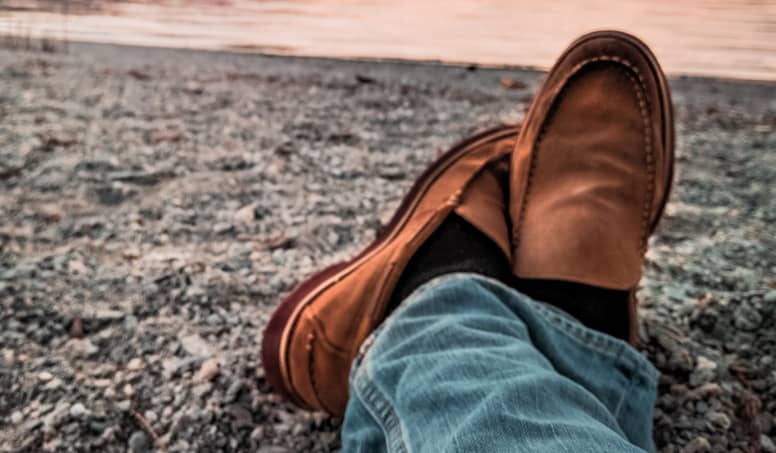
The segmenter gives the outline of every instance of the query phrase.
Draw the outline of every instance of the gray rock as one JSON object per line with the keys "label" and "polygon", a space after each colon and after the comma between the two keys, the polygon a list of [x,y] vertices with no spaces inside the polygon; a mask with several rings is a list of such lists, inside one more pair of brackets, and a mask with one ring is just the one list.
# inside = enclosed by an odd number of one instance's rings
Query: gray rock
{"label": "gray rock", "polygon": [[129,400],[124,400],[116,402],[116,408],[121,411],[126,412],[130,410],[131,406],[131,401]]}
{"label": "gray rock", "polygon": [[124,325],[124,329],[130,332],[134,332],[137,328],[138,324],[138,318],[133,315],[127,315],[124,320],[123,327]]}
{"label": "gray rock", "polygon": [[700,453],[707,452],[711,451],[711,445],[709,441],[706,437],[702,436],[698,436],[682,448],[681,453]]}
{"label": "gray rock", "polygon": [[85,407],[84,405],[80,403],[76,403],[71,406],[69,410],[69,414],[73,417],[78,418],[80,418],[88,414],[89,412]]}
{"label": "gray rock", "polygon": [[151,441],[147,434],[143,431],[138,430],[133,432],[129,438],[127,445],[130,452],[135,453],[143,453],[151,451]]}
{"label": "gray rock", "polygon": [[50,432],[64,420],[69,412],[70,404],[66,402],[59,402],[56,407],[43,418],[44,432]]}
{"label": "gray rock", "polygon": [[64,346],[73,356],[78,357],[88,357],[92,355],[97,353],[99,350],[89,339],[85,338],[73,338],[68,341]]}
{"label": "gray rock", "polygon": [[763,453],[776,453],[776,446],[773,440],[768,436],[763,433],[760,437],[760,442]]}
{"label": "gray rock", "polygon": [[697,359],[697,364],[690,376],[689,383],[693,388],[709,382],[716,376],[718,367],[716,363],[703,356],[699,356]]}
{"label": "gray rock", "polygon": [[15,411],[10,415],[10,419],[11,423],[15,425],[21,423],[24,419],[24,417],[20,411]]}
{"label": "gray rock", "polygon": [[726,414],[718,412],[710,412],[706,414],[706,416],[708,422],[713,429],[720,430],[726,430],[730,428],[731,422],[730,418]]}
{"label": "gray rock", "polygon": [[762,324],[762,315],[754,308],[748,304],[742,304],[734,311],[734,325],[738,328],[747,331],[754,331]]}
{"label": "gray rock", "polygon": [[198,335],[195,334],[181,337],[180,340],[182,346],[189,354],[200,357],[207,357],[212,355],[213,351],[210,345]]}

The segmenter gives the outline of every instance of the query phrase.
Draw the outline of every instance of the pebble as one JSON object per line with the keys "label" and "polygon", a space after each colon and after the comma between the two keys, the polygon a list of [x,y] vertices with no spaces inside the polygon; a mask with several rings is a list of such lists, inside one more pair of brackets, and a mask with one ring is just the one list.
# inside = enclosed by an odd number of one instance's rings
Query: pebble
{"label": "pebble", "polygon": [[75,403],[70,407],[69,414],[73,417],[78,418],[82,417],[87,414],[88,414],[88,412],[84,405],[80,403]]}
{"label": "pebble", "polygon": [[52,373],[45,371],[38,373],[38,379],[43,382],[51,381],[50,380],[54,377]]}
{"label": "pebble", "polygon": [[697,359],[696,366],[689,379],[690,386],[695,387],[707,383],[713,379],[716,374],[717,364],[711,360],[703,356],[699,356]]}
{"label": "pebble", "polygon": [[681,453],[698,453],[709,452],[711,449],[711,445],[709,441],[706,437],[702,436],[698,436],[682,448]]}
{"label": "pebble", "polygon": [[204,361],[201,366],[195,377],[195,380],[200,381],[209,381],[213,379],[218,374],[220,369],[220,365],[219,360],[213,358]]}
{"label": "pebble", "polygon": [[144,364],[142,359],[140,358],[133,358],[127,363],[126,368],[129,371],[138,371],[143,369],[144,368]]}
{"label": "pebble", "polygon": [[156,413],[151,410],[148,410],[144,412],[144,416],[148,422],[153,424],[154,423],[158,420]]}
{"label": "pebble", "polygon": [[234,217],[237,222],[246,225],[251,224],[255,219],[255,206],[252,204],[240,208],[235,214]]}
{"label": "pebble", "polygon": [[133,432],[130,436],[128,442],[128,447],[130,452],[135,453],[145,453],[150,451],[151,446],[151,442],[148,436],[145,432],[137,430]]}
{"label": "pebble", "polygon": [[727,430],[731,425],[731,420],[726,414],[718,412],[710,412],[706,414],[707,420],[711,426],[715,429]]}
{"label": "pebble", "polygon": [[736,327],[745,331],[754,331],[762,324],[762,315],[754,308],[747,304],[742,304],[734,311],[734,324]]}
{"label": "pebble", "polygon": [[85,338],[72,338],[65,343],[64,347],[73,355],[79,357],[88,357],[98,352],[99,350],[89,339]]}
{"label": "pebble", "polygon": [[776,453],[776,446],[773,440],[768,436],[763,433],[760,437],[760,442],[763,453]]}
{"label": "pebble", "polygon": [[195,356],[203,357],[208,356],[212,354],[212,349],[209,344],[198,335],[195,334],[182,337],[180,339],[181,344],[184,349],[188,353]]}
{"label": "pebble", "polygon": [[127,412],[130,410],[131,406],[131,401],[129,400],[122,400],[117,402],[116,401],[116,406],[120,411]]}
{"label": "pebble", "polygon": [[776,303],[776,290],[771,290],[764,295],[763,300],[765,303],[772,304]]}
{"label": "pebble", "polygon": [[14,411],[11,415],[10,417],[11,423],[15,425],[18,424],[22,422],[24,418],[23,414],[19,411]]}

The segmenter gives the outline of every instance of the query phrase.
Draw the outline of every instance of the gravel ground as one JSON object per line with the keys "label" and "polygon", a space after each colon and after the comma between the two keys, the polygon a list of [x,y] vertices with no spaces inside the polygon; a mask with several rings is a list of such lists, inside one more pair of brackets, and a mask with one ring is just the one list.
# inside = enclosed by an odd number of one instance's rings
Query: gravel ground
{"label": "gravel ground", "polygon": [[[259,336],[279,296],[316,268],[347,257],[369,242],[424,166],[453,142],[476,130],[521,118],[542,76],[541,72],[395,63],[348,62],[79,44],[67,55],[0,51],[0,451],[191,451],[336,451],[340,421],[318,413],[301,412],[270,393],[260,365]],[[678,185],[648,257],[641,293],[644,352],[662,372],[654,427],[658,450],[665,452],[774,452],[776,435],[776,236],[776,84],[681,78],[672,80],[678,120]]]}

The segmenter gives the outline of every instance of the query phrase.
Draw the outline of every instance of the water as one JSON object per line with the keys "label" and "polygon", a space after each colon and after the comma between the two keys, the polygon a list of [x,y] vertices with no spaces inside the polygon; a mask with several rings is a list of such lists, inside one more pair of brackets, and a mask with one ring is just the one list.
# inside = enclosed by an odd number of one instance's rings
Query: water
{"label": "water", "polygon": [[55,7],[41,8],[36,1],[0,1],[0,33],[25,33],[35,36],[61,37],[66,34],[71,40],[78,40],[154,46],[181,47],[314,56],[392,58],[500,65],[523,65],[547,68],[568,43],[582,33],[600,28],[619,28],[638,35],[651,44],[668,73],[776,80],[776,0],[481,0],[477,1],[449,0],[303,0],[269,1],[253,0],[109,2],[92,0],[89,5],[66,17],[53,11],[61,7],[62,2],[53,2]]}

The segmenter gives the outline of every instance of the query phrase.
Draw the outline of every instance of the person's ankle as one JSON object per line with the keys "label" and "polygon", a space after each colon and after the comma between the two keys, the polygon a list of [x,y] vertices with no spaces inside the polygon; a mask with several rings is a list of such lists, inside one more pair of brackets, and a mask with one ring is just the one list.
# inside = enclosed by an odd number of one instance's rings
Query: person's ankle
{"label": "person's ankle", "polygon": [[629,317],[628,292],[603,288],[567,281],[556,280],[522,279],[513,276],[511,286],[532,299],[552,305],[568,313],[587,327],[627,341],[629,337]]}
{"label": "person's ankle", "polygon": [[414,255],[402,274],[392,294],[390,306],[394,308],[416,289],[425,283],[442,275],[459,272],[467,272],[479,274],[506,282],[511,278],[510,263],[502,250],[488,237],[457,214],[452,213]]}

